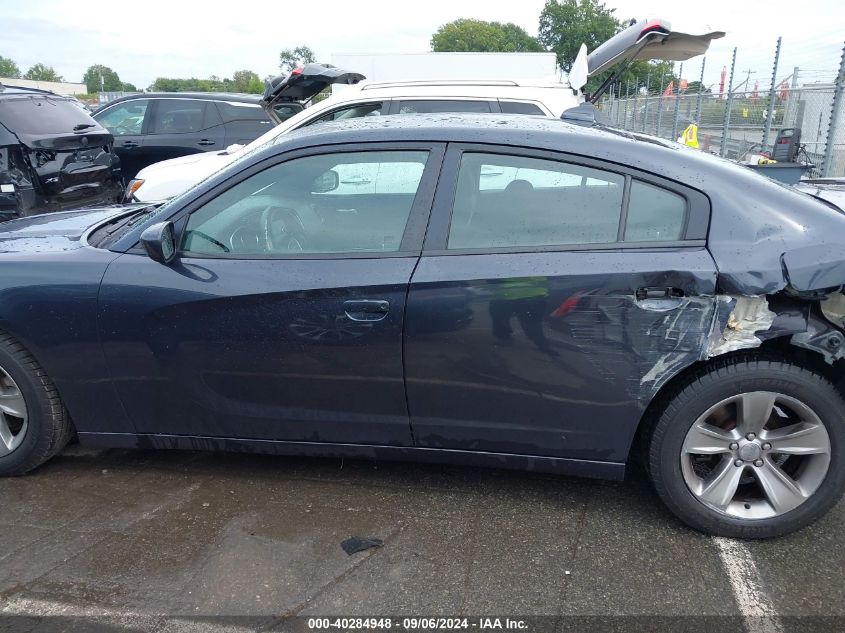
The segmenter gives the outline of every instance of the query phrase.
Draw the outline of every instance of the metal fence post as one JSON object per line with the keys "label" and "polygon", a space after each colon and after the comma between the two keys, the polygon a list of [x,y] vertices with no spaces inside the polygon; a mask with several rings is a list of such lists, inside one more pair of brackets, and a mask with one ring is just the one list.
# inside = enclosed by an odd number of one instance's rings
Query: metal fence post
{"label": "metal fence post", "polygon": [[673,140],[677,139],[679,118],[680,114],[680,108],[681,98],[680,87],[683,70],[683,63],[680,64],[678,79],[678,84],[675,91],[675,100],[676,98],[674,116],[671,139]]}
{"label": "metal fence post", "polygon": [[723,128],[719,154],[722,158],[726,155],[727,147],[727,140],[730,124],[731,109],[733,98],[733,82],[737,50],[736,46],[733,51],[728,87],[728,97],[725,109]]}
{"label": "metal fence post", "polygon": [[833,151],[837,130],[839,123],[839,112],[842,106],[843,94],[845,90],[845,46],[844,44],[839,69],[837,76],[832,103],[831,111],[825,144],[825,151],[821,174],[824,177],[828,177],[832,168],[833,156]]}
{"label": "metal fence post", "polygon": [[765,124],[761,146],[762,151],[766,151],[770,134],[773,117],[775,101],[775,85],[780,53],[782,37],[778,37],[776,48],[767,107],[767,111]]}
{"label": "metal fence post", "polygon": [[703,92],[704,88],[703,84],[706,59],[706,56],[702,58],[700,77],[699,84],[699,90],[697,98],[696,107],[695,122],[700,125],[701,114],[702,106]]}
{"label": "metal fence post", "polygon": [[645,133],[646,131],[649,107],[649,99],[650,77],[650,73],[648,73],[647,76],[645,88],[646,89],[645,96],[645,101],[643,117],[642,128],[641,132]]}
{"label": "metal fence post", "polygon": [[663,110],[663,96],[664,88],[665,70],[660,83],[660,93],[658,97],[658,113],[656,123],[655,136],[660,136],[660,132]]}
{"label": "metal fence post", "polygon": [[628,113],[628,104],[630,97],[630,79],[626,83],[626,93],[625,100],[623,117],[622,126],[623,129],[627,129]]}

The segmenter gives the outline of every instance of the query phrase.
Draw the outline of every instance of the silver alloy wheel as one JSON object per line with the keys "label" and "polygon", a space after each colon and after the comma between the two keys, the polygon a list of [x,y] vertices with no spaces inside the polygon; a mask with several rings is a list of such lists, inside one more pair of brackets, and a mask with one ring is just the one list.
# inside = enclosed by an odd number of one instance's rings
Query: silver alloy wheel
{"label": "silver alloy wheel", "polygon": [[14,451],[24,440],[28,426],[27,421],[27,408],[25,400],[17,384],[4,368],[0,367],[0,458]]}
{"label": "silver alloy wheel", "polygon": [[688,431],[682,448],[681,463],[685,484],[703,504],[719,512],[741,519],[764,519],[778,516],[794,509],[811,497],[821,484],[827,473],[831,457],[830,439],[824,424],[808,406],[798,400],[777,392],[755,391],[736,395],[717,403],[698,418]]}

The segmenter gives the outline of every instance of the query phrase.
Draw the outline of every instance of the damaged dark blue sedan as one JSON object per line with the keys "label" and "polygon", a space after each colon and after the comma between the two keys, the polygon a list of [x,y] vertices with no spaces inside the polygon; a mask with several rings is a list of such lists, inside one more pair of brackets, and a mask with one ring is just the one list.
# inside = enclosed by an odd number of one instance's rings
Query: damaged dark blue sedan
{"label": "damaged dark blue sedan", "polygon": [[14,220],[0,227],[0,474],[24,474],[57,453],[72,437],[93,446],[207,449],[455,462],[620,479],[639,453],[665,505],[687,523],[709,533],[751,538],[780,535],[807,525],[834,505],[845,487],[845,408],[841,388],[845,348],[845,217],[839,209],[734,165],[670,142],[591,126],[526,117],[446,115],[371,119],[313,127],[248,155],[166,205],[95,209]]}

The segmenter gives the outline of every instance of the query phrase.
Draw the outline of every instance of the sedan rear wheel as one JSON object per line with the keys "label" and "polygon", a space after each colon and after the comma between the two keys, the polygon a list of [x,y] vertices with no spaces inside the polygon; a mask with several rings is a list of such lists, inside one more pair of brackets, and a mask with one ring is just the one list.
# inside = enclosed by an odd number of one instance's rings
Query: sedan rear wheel
{"label": "sedan rear wheel", "polygon": [[789,533],[811,523],[832,507],[845,489],[845,463],[840,453],[845,445],[845,404],[836,388],[822,376],[810,370],[786,362],[735,357],[717,361],[692,376],[673,393],[652,430],[648,448],[649,468],[656,490],[668,507],[687,523],[700,530],[723,536],[761,538]]}
{"label": "sedan rear wheel", "polygon": [[814,411],[803,403],[782,393],[755,390],[724,399],[709,409],[694,422],[687,434],[682,450],[682,472],[687,485],[703,504],[717,511],[743,519],[755,519],[775,517],[795,509],[815,493],[827,474],[831,457],[829,436],[824,425]]}

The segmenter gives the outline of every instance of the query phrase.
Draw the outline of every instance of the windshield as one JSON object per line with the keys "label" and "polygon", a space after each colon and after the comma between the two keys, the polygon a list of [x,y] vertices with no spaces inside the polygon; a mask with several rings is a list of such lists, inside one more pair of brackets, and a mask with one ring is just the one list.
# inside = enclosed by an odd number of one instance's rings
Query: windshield
{"label": "windshield", "polygon": [[57,134],[69,134],[81,129],[92,131],[101,127],[86,112],[66,98],[38,95],[0,99],[0,120],[9,129],[18,134],[42,135]]}

